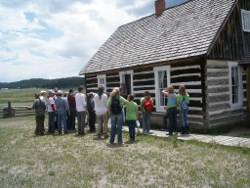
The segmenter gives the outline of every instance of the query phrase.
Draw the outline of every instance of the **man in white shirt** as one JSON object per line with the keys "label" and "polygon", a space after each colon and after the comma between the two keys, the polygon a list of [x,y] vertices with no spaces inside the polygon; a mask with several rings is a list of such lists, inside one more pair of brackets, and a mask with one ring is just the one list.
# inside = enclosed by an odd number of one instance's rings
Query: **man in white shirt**
{"label": "man in white shirt", "polygon": [[53,98],[55,93],[54,92],[53,90],[49,90],[48,92],[47,103],[48,117],[49,115],[48,120],[48,133],[54,133],[55,131],[55,115],[56,111],[55,102],[54,98]]}
{"label": "man in white shirt", "polygon": [[101,133],[102,123],[103,121],[103,128],[104,138],[108,138],[108,132],[107,134],[108,127],[107,125],[108,121],[108,109],[107,102],[108,98],[106,94],[104,93],[104,89],[103,87],[99,87],[98,90],[98,94],[95,94],[93,100],[95,104],[95,111],[97,119],[98,127],[98,136],[99,140],[101,137]]}
{"label": "man in white shirt", "polygon": [[87,113],[86,110],[87,110],[86,107],[86,97],[84,93],[83,94],[84,88],[83,86],[79,86],[78,88],[78,92],[75,96],[76,106],[77,115],[78,125],[78,133],[79,135],[83,135],[85,134],[84,130],[86,114]]}

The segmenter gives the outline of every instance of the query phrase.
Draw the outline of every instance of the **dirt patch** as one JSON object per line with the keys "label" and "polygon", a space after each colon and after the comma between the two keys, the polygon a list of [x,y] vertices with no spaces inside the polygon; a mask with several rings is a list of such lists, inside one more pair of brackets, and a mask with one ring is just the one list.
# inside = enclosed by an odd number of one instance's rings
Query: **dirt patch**
{"label": "dirt patch", "polygon": [[248,127],[237,127],[230,131],[230,132],[224,134],[222,135],[228,136],[243,137],[249,137],[250,139],[250,126]]}

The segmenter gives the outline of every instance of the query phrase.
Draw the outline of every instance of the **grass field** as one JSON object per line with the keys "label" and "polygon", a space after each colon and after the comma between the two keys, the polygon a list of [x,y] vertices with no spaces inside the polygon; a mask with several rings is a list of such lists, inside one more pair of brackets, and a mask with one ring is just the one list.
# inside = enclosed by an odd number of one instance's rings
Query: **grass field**
{"label": "grass field", "polygon": [[[98,187],[105,188],[118,187],[135,188],[183,187],[250,187],[250,150],[245,148],[230,147],[194,142],[179,141],[174,138],[159,138],[147,135],[137,135],[138,141],[132,144],[126,143],[121,147],[108,145],[108,140],[96,140],[94,134],[88,134],[83,137],[77,136],[73,133],[65,135],[56,135],[34,136],[33,133],[35,125],[34,117],[19,117],[19,118],[0,119],[0,187],[80,187],[93,188]],[[122,134],[125,142],[128,137],[128,133]]]}

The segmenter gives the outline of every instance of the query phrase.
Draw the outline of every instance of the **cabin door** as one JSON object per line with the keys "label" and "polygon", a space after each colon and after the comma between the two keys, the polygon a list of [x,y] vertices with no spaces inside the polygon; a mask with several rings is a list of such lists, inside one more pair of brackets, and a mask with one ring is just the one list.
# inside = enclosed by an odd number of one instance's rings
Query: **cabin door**
{"label": "cabin door", "polygon": [[120,72],[120,83],[125,83],[128,95],[129,94],[133,94],[133,71],[124,71]]}

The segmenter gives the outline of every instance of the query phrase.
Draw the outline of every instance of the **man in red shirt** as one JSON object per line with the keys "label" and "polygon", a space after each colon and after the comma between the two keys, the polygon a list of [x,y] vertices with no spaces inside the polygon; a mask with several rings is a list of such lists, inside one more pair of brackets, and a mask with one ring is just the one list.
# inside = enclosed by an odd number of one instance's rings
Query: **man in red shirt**
{"label": "man in red shirt", "polygon": [[69,131],[71,131],[75,132],[75,124],[76,110],[76,106],[75,97],[74,90],[72,89],[69,90],[68,98],[67,101],[68,99],[69,111],[70,109],[69,122]]}

